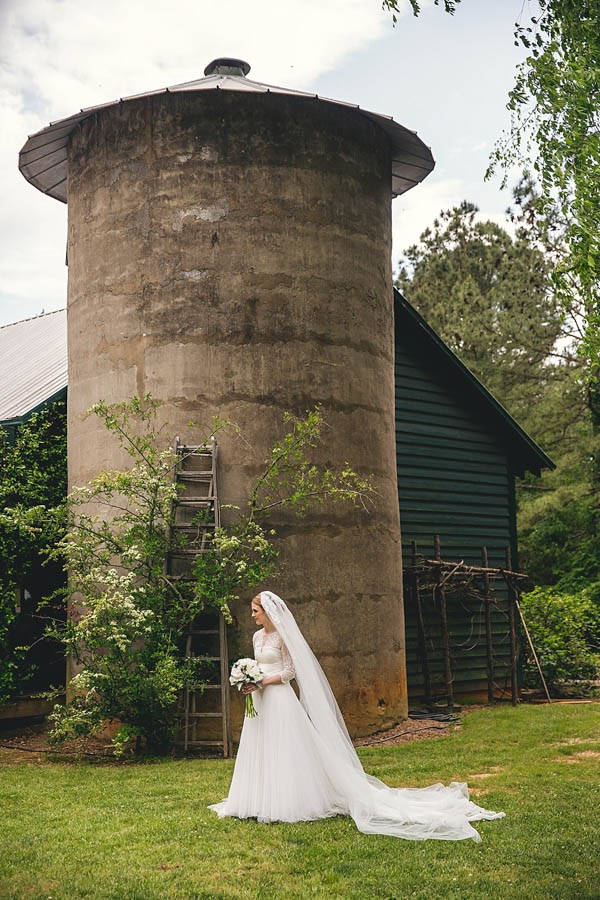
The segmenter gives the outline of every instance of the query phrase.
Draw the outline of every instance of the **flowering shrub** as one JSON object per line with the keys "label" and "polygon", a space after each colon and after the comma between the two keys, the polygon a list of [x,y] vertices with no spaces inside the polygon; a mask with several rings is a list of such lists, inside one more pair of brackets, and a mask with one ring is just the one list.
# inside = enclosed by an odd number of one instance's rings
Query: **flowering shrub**
{"label": "flowering shrub", "polygon": [[68,685],[72,697],[67,705],[54,707],[51,737],[56,743],[95,730],[107,719],[119,719],[129,738],[135,734],[148,752],[163,752],[173,735],[177,696],[183,687],[197,687],[202,679],[202,659],[183,659],[181,638],[205,604],[194,585],[169,579],[164,562],[175,543],[168,526],[172,523],[173,505],[178,496],[172,473],[176,462],[173,451],[160,449],[155,415],[159,404],[149,396],[110,406],[100,403],[92,408],[133,461],[129,471],[102,471],[85,487],[76,488],[68,498],[69,528],[53,555],[62,557],[69,575],[70,616],[65,624],[54,627],[53,634],[61,640],[79,671]]}
{"label": "flowering shrub", "polygon": [[[308,413],[305,419],[286,418],[287,434],[276,444],[245,508],[231,507],[234,523],[216,529],[210,549],[196,556],[191,580],[170,578],[165,562],[178,543],[171,527],[178,490],[172,474],[178,461],[171,450],[159,450],[160,434],[156,427],[157,402],[149,396],[110,406],[99,402],[92,409],[133,461],[130,471],[102,471],[85,487],[76,488],[68,498],[69,528],[53,555],[62,557],[69,574],[70,615],[65,625],[53,629],[80,670],[70,681],[71,702],[54,708],[52,739],[58,742],[96,730],[107,719],[117,719],[122,724],[114,743],[118,752],[135,737],[138,746],[155,753],[165,750],[174,731],[177,695],[185,687],[198,689],[202,684],[203,659],[183,659],[182,638],[204,608],[218,609],[230,620],[229,603],[243,591],[265,581],[276,569],[277,553],[271,541],[276,532],[267,525],[268,512],[276,506],[290,505],[301,515],[311,504],[328,498],[367,505],[372,489],[347,466],[338,474],[307,463],[306,450],[317,445],[324,424],[318,409]],[[215,419],[203,442],[228,424]]]}

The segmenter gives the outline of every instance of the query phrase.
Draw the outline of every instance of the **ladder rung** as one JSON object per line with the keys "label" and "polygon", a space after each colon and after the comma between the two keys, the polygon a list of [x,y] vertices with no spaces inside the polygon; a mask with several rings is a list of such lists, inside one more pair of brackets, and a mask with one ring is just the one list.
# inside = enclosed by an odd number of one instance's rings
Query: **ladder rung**
{"label": "ladder rung", "polygon": [[201,471],[183,470],[176,473],[177,481],[208,481],[213,480],[214,476],[212,471]]}
{"label": "ladder rung", "polygon": [[170,556],[173,557],[190,556],[194,556],[207,551],[211,548],[207,546],[208,547],[202,548],[178,548],[170,551]]}
{"label": "ladder rung", "polygon": [[[206,740],[187,740],[187,746],[217,746],[224,747],[224,741]],[[186,742],[185,743],[183,740],[175,742],[177,746],[186,746]]]}
{"label": "ladder rung", "polygon": [[215,497],[207,497],[191,498],[188,497],[184,498],[179,498],[176,502],[176,506],[201,506],[205,507],[214,505]]}
{"label": "ladder rung", "polygon": [[199,628],[197,629],[192,629],[185,632],[184,636],[192,635],[211,634],[219,634],[221,629],[214,628],[216,629],[210,628]]}
{"label": "ladder rung", "polygon": [[203,529],[216,527],[216,522],[204,522],[200,524],[174,524],[171,526],[171,530],[179,531],[184,533],[188,532],[198,534],[200,535]]}
{"label": "ladder rung", "polygon": [[[175,522],[171,525],[172,529],[191,530],[198,532],[202,531],[203,528],[214,528],[216,523],[213,517],[211,520],[200,522]],[[204,508],[203,512],[207,511],[207,508]]]}
{"label": "ladder rung", "polygon": [[222,657],[218,656],[205,656],[201,654],[197,656],[193,656],[185,657],[187,659],[197,659],[207,661],[220,661]]}
{"label": "ladder rung", "polygon": [[212,448],[213,444],[212,439],[210,444],[205,442],[204,444],[200,445],[188,445],[179,440],[177,445],[179,451],[204,451],[212,454]]}
{"label": "ladder rung", "polygon": [[187,456],[192,455],[196,457],[203,457],[212,458],[213,455],[211,450],[205,448],[200,446],[196,447],[192,446],[185,446],[181,445],[178,449],[181,456]]}
{"label": "ladder rung", "polygon": [[218,717],[222,717],[222,712],[189,712],[186,714],[188,719],[191,718]]}

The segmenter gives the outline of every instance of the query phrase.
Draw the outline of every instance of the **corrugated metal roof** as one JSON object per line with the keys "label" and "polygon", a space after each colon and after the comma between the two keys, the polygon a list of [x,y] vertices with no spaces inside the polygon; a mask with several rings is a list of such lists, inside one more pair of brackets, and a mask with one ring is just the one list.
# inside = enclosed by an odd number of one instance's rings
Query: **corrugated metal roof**
{"label": "corrugated metal roof", "polygon": [[432,170],[435,164],[431,151],[416,134],[393,120],[393,118],[363,109],[356,105],[321,97],[314,94],[252,81],[243,75],[224,74],[218,71],[204,78],[157,90],[138,94],[84,109],[69,117],[52,123],[30,137],[21,150],[19,157],[19,168],[25,178],[39,190],[63,202],[67,203],[67,180],[68,168],[67,147],[70,134],[83,121],[101,110],[139,99],[168,93],[191,92],[210,90],[220,90],[284,95],[316,100],[322,103],[349,108],[370,119],[383,129],[389,138],[392,150],[392,194],[397,196],[407,191],[425,178]]}
{"label": "corrugated metal roof", "polygon": [[62,309],[0,327],[0,422],[21,419],[67,386],[67,336],[66,309]]}

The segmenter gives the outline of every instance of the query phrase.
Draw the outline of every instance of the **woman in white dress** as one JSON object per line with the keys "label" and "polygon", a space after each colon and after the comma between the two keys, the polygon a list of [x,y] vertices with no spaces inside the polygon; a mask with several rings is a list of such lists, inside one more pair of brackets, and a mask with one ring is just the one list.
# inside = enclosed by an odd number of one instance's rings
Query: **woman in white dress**
{"label": "woman in white dress", "polygon": [[[482,809],[469,800],[467,786],[454,782],[447,787],[438,784],[419,789],[395,789],[366,774],[355,751],[327,679],[284,601],[270,591],[264,591],[252,600],[252,617],[261,629],[255,633],[253,641],[255,657],[265,675],[259,686],[245,686],[244,692],[254,691],[254,701],[258,716],[251,718],[245,717],[229,795],[225,800],[210,807],[221,817],[255,818],[260,822],[293,822],[319,819],[340,814],[352,816],[359,830],[365,833],[379,833],[406,839],[482,840],[470,821],[500,818],[505,814]],[[294,677],[298,681],[300,701],[289,683]]]}

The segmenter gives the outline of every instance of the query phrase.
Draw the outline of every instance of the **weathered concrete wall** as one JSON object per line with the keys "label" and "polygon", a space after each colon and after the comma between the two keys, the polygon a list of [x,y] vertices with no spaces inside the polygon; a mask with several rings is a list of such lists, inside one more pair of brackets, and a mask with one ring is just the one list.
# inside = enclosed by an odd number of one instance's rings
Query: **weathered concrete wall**
{"label": "weathered concrete wall", "polygon": [[[359,472],[373,475],[379,495],[374,515],[343,507],[320,509],[299,523],[288,517],[281,520],[283,575],[270,586],[288,600],[331,680],[352,732],[365,733],[403,717],[407,712],[394,423],[390,157],[387,140],[377,126],[354,111],[283,96],[204,91],[147,98],[98,113],[73,134],[69,154],[69,459],[71,484],[82,484],[111,461],[112,441],[84,411],[99,398],[112,402],[149,391],[166,403],[163,412],[169,434],[184,433],[187,421],[209,422],[214,413],[236,422],[254,450],[230,434],[220,440],[220,494],[228,503],[242,501],[271,444],[281,435],[283,411],[301,414],[319,402],[329,425],[321,461],[335,466],[347,461]],[[250,636],[249,607],[235,611]]]}

